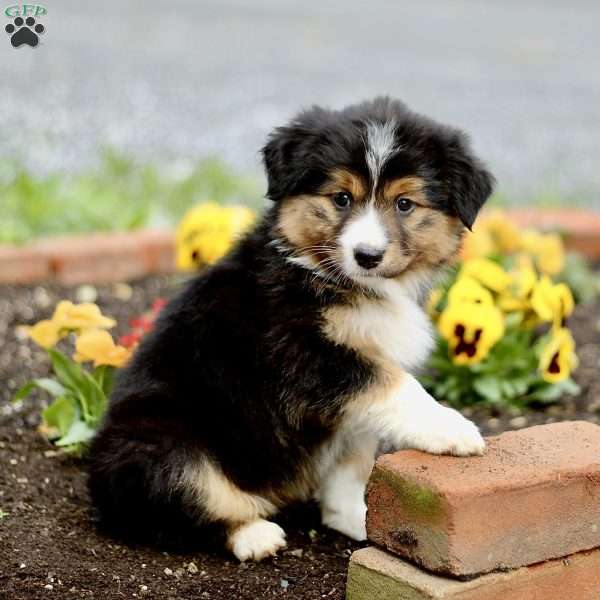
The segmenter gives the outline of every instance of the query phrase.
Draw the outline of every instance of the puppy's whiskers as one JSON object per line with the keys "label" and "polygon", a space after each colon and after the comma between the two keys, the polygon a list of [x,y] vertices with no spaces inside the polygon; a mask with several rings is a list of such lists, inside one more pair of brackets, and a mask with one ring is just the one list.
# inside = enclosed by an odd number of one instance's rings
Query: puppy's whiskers
{"label": "puppy's whiskers", "polygon": [[339,257],[335,255],[324,258],[315,265],[318,270],[313,275],[311,279],[311,284],[316,284],[316,289],[318,294],[322,294],[328,287],[332,286],[338,288],[342,287],[346,289],[355,290],[356,284],[345,272],[340,263]]}

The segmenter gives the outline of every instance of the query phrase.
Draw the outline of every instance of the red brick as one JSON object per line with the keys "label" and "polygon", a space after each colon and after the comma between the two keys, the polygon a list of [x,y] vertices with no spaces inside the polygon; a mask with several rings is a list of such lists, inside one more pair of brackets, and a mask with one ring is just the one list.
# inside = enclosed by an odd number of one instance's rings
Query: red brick
{"label": "red brick", "polygon": [[34,246],[47,254],[50,259],[54,277],[60,282],[68,285],[84,283],[99,283],[111,281],[122,281],[140,277],[146,274],[145,264],[141,247],[135,238],[126,233],[96,233],[85,236],[77,236],[51,239],[39,242]]}
{"label": "red brick", "polygon": [[534,427],[489,438],[485,456],[464,458],[430,455],[415,451],[405,451],[379,457],[371,477],[368,499],[367,532],[370,540],[418,563],[432,571],[459,576],[468,576],[501,568],[514,568],[600,546],[600,427],[586,422],[570,422]]}
{"label": "red brick", "polygon": [[352,553],[348,575],[346,600],[440,600],[598,600],[600,596],[600,549],[574,554],[565,559],[559,559],[505,572],[494,572],[464,582],[434,575],[376,548],[365,548]]}
{"label": "red brick", "polygon": [[64,284],[97,283],[129,280],[152,274],[170,273],[174,271],[175,262],[174,257],[175,252],[173,232],[146,230],[137,232],[117,233],[95,233],[83,236],[71,236],[41,240],[25,247],[9,246],[0,246],[0,283],[13,283],[22,284],[54,278]]}
{"label": "red brick", "polygon": [[0,283],[19,284],[26,284],[42,280],[47,279],[51,276],[51,265],[48,256],[44,253],[36,249],[29,247],[20,247],[8,245],[0,245]]}
{"label": "red brick", "polygon": [[587,210],[562,208],[558,209],[542,209],[530,208],[528,209],[515,209],[508,212],[509,217],[522,227],[532,227],[537,229],[558,231],[564,234],[567,248],[581,253],[592,259],[600,259],[600,212],[592,212]]}
{"label": "red brick", "polygon": [[133,234],[141,245],[146,269],[148,273],[170,273],[174,271],[175,267],[175,244],[174,233],[170,231],[156,230],[144,230]]}

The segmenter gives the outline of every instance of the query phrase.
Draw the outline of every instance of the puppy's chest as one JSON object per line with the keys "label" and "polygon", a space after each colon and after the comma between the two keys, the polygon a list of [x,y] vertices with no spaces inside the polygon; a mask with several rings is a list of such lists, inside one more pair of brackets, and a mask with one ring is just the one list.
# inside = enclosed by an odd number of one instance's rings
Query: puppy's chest
{"label": "puppy's chest", "polygon": [[368,360],[377,365],[391,365],[409,371],[421,366],[426,359],[433,345],[433,337],[431,323],[421,307],[412,299],[402,294],[398,294],[379,299],[362,299],[350,305],[329,307],[323,311],[323,331],[328,338],[335,343],[352,349]]}

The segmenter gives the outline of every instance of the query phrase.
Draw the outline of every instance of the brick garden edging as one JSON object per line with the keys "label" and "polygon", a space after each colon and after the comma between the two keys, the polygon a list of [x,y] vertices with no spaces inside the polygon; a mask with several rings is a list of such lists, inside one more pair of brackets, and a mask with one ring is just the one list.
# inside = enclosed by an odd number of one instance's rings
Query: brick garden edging
{"label": "brick garden edging", "polygon": [[521,227],[533,227],[543,230],[557,230],[564,234],[567,247],[571,250],[576,251],[593,260],[600,260],[600,212],[593,212],[577,209],[540,209],[529,208],[509,210],[507,214]]}
{"label": "brick garden edging", "polygon": [[513,568],[559,557],[600,546],[600,426],[585,422],[563,422],[508,432],[487,439],[487,452],[481,457],[426,456],[415,450],[380,456],[372,473],[368,495],[367,533],[370,540],[433,571],[463,577],[504,568]]}
{"label": "brick garden edging", "polygon": [[46,280],[55,280],[63,284],[96,283],[125,281],[153,274],[160,274],[174,272],[174,241],[172,232],[145,230],[138,232],[98,233],[82,236],[61,237],[38,241],[24,247],[0,245],[0,283],[28,284]]}
{"label": "brick garden edging", "polygon": [[494,572],[466,581],[437,576],[422,570],[378,548],[369,547],[357,551],[351,556],[348,576],[346,600],[534,600],[597,600],[600,596],[600,549],[575,554],[568,557],[504,572]]}
{"label": "brick garden edging", "polygon": [[563,422],[509,432],[487,439],[488,448],[485,456],[464,458],[429,455],[415,450],[380,456],[371,476],[368,493],[367,533],[370,541],[387,551],[371,548],[357,551],[352,557],[349,571],[347,600],[453,598],[485,600],[508,598],[537,598],[549,600],[600,598],[600,427],[586,422]]}
{"label": "brick garden edging", "polygon": [[[174,235],[172,231],[149,231],[114,233],[99,233],[42,240],[23,247],[0,244],[0,283],[27,284],[53,279],[65,284],[96,283],[123,281],[154,274],[169,273],[174,270]],[[567,247],[579,251],[593,260],[600,260],[600,214],[573,209],[558,209],[546,210],[524,209],[507,212],[520,225],[560,230],[565,234]]]}

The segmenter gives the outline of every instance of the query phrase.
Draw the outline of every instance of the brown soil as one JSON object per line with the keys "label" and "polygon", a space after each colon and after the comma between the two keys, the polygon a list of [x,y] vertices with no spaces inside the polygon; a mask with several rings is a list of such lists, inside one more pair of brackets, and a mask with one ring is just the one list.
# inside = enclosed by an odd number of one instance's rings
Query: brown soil
{"label": "brown soil", "polygon": [[[95,527],[88,503],[83,462],[60,454],[36,431],[45,398],[38,394],[13,407],[9,402],[16,389],[28,378],[47,374],[47,362],[44,352],[17,338],[14,326],[47,317],[58,300],[63,298],[80,299],[91,290],[46,285],[33,287],[0,286],[0,500],[0,600],[96,598],[100,599],[157,598],[168,600],[259,598],[343,599],[348,556],[359,545],[320,526],[316,506],[299,507],[285,513],[278,520],[288,532],[288,548],[280,556],[259,564],[239,564],[223,551],[180,550],[168,553],[150,547],[129,547],[100,533]],[[600,305],[579,307],[572,322],[581,362],[577,377],[584,394],[537,411],[492,413],[488,410],[469,411],[485,432],[492,433],[529,424],[571,419],[600,420]],[[154,297],[169,295],[174,288],[172,279],[152,278],[125,286],[99,286],[97,301],[105,313],[118,319],[122,333],[129,318],[147,309]]]}
{"label": "brown soil", "polygon": [[357,545],[340,536],[319,528],[317,511],[313,507],[287,515],[281,522],[288,532],[288,550],[278,557],[259,564],[240,564],[222,551],[169,554],[146,547],[126,547],[96,531],[90,515],[82,463],[64,457],[44,455],[53,449],[36,432],[19,430],[0,434],[0,488],[4,493],[0,499],[3,510],[9,513],[0,524],[0,599],[9,600],[43,598],[73,599],[78,598],[114,599],[143,597],[179,600],[202,598],[214,599],[283,597],[298,598],[342,598],[348,557]]}

